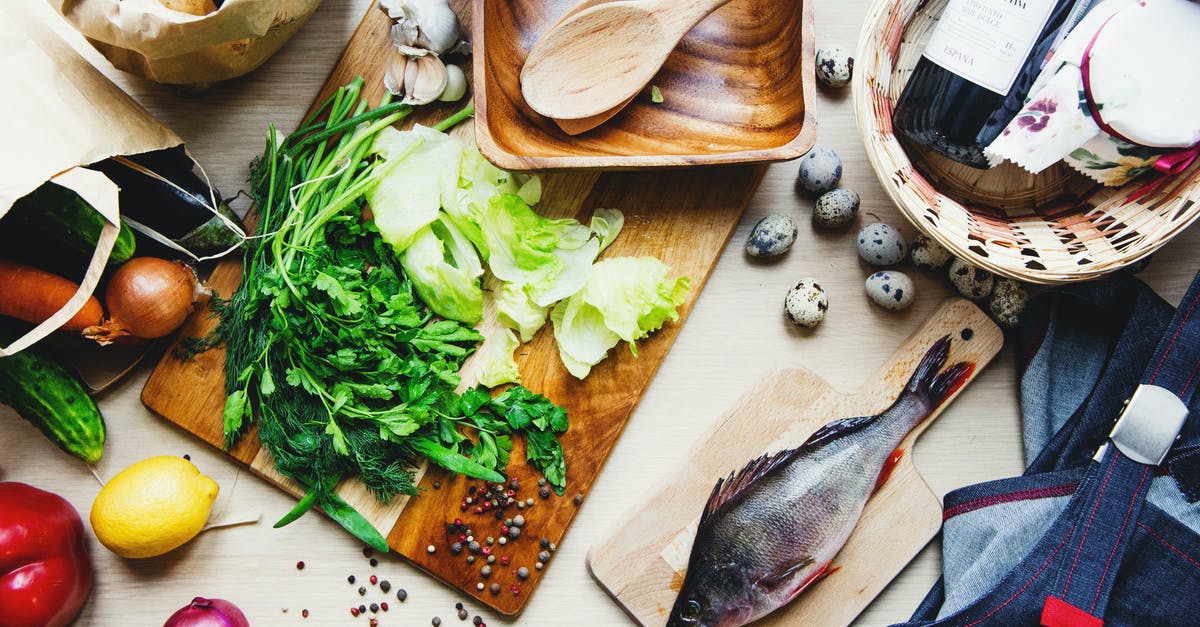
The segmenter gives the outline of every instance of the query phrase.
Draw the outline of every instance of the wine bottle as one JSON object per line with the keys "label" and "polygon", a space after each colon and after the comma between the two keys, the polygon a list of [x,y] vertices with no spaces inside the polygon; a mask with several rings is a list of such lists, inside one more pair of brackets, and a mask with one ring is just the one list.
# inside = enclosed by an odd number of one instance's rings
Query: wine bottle
{"label": "wine bottle", "polygon": [[950,0],[941,17],[896,106],[892,124],[898,134],[961,163],[979,168],[990,167],[983,151],[1020,110],[1062,29],[1070,27],[1082,11],[1072,11],[1076,0]]}

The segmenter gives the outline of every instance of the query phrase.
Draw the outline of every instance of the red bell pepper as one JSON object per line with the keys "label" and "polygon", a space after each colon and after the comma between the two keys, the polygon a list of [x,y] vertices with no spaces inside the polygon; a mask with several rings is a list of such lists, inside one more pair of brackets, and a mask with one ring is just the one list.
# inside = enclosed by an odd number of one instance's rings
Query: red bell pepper
{"label": "red bell pepper", "polygon": [[81,518],[70,503],[57,495],[18,482],[1,482],[0,487],[0,627],[57,627],[66,625],[78,614],[91,589],[93,578],[92,568],[85,546],[85,534]]}

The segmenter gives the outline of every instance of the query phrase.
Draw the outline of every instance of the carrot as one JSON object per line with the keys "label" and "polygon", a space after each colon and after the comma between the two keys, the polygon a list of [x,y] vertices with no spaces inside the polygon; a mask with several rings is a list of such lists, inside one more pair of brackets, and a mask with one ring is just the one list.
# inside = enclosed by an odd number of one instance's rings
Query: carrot
{"label": "carrot", "polygon": [[[78,289],[79,285],[67,279],[40,269],[6,260],[0,259],[0,315],[5,315],[36,324],[44,321],[60,309]],[[81,331],[87,327],[100,324],[103,317],[103,309],[96,297],[89,297],[83,308],[60,328],[69,331]]]}

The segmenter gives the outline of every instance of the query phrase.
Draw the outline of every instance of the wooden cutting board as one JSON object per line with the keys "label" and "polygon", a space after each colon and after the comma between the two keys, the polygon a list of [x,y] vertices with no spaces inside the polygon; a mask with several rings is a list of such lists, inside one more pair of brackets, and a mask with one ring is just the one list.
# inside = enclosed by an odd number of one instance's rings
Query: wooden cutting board
{"label": "wooden cutting board", "polygon": [[[676,273],[692,277],[693,289],[680,318],[638,345],[638,358],[621,345],[582,382],[572,378],[561,364],[549,324],[531,343],[521,347],[517,359],[526,386],[567,408],[572,426],[562,439],[567,463],[568,490],[564,497],[539,498],[534,472],[514,461],[508,474],[520,480],[519,498],[535,498],[535,506],[521,512],[527,521],[523,538],[496,549],[496,555],[510,557],[509,567],[494,566],[495,573],[486,580],[479,575],[482,559],[472,566],[450,553],[446,524],[459,516],[481,537],[500,535],[496,519],[459,510],[471,482],[435,469],[420,469],[422,495],[382,505],[356,481],[345,481],[338,492],[379,528],[395,551],[440,579],[506,615],[519,612],[543,575],[554,570],[552,559],[544,571],[535,570],[540,537],[559,544],[577,510],[574,497],[588,492],[666,353],[765,172],[765,164],[639,173],[562,172],[543,175],[544,194],[537,210],[552,217],[574,216],[586,224],[595,208],[620,208],[626,215],[625,230],[604,256],[655,255]],[[216,447],[223,447],[221,417],[224,400],[223,350],[213,350],[185,363],[173,358],[169,349],[143,389],[142,400],[149,408]],[[383,63],[390,50],[389,21],[382,12],[372,7],[362,21],[316,103],[357,75],[363,75],[372,102],[382,96]],[[271,460],[252,433],[227,453],[274,484],[298,496],[303,491],[274,472]],[[220,294],[229,295],[240,281],[240,262],[230,260],[217,266],[208,283]],[[179,337],[199,337],[216,325],[205,308],[190,317]],[[404,123],[440,121],[462,104],[422,108]],[[515,595],[511,590],[517,566],[527,566],[531,574]],[[479,582],[501,584],[500,594],[476,590]],[[467,1],[451,3],[469,27]],[[523,449],[519,441],[511,458],[523,461]],[[455,133],[470,138],[470,125],[461,125]],[[466,365],[465,381],[474,381],[471,364]],[[487,316],[482,326],[496,326],[493,316]]]}
{"label": "wooden cutting board", "polygon": [[[876,414],[888,407],[903,389],[920,359],[937,339],[948,334],[953,340],[948,362],[973,361],[978,365],[972,378],[995,356],[1004,341],[1001,331],[978,307],[962,299],[949,300],[919,331],[905,341],[887,362],[854,393],[841,393],[811,372],[800,368],[777,371],[765,377],[734,405],[679,466],[679,470],[619,520],[628,521],[625,526],[591,548],[587,563],[594,578],[635,618],[647,627],[665,624],[683,580],[699,516],[716,480],[761,454],[798,446],[819,427],[838,418]],[[834,571],[791,603],[755,625],[837,625],[850,623],[938,532],[942,521],[940,501],[917,472],[910,453],[916,438],[938,416],[937,412],[911,432],[899,448],[904,453],[888,481],[871,497],[851,538],[833,562]]]}

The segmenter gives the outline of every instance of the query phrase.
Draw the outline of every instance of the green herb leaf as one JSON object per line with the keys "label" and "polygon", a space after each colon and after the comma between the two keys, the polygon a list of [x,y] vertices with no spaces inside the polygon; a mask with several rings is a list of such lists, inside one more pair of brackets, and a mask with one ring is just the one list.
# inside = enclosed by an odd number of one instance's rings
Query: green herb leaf
{"label": "green herb leaf", "polygon": [[335,493],[329,491],[321,499],[321,507],[332,519],[356,537],[374,549],[383,553],[389,552],[389,548],[383,535],[368,521],[352,507]]}
{"label": "green herb leaf", "polygon": [[416,438],[409,441],[411,445],[417,451],[429,458],[443,468],[478,479],[493,482],[501,482],[505,479],[503,475],[482,465],[435,442],[426,438]]}

